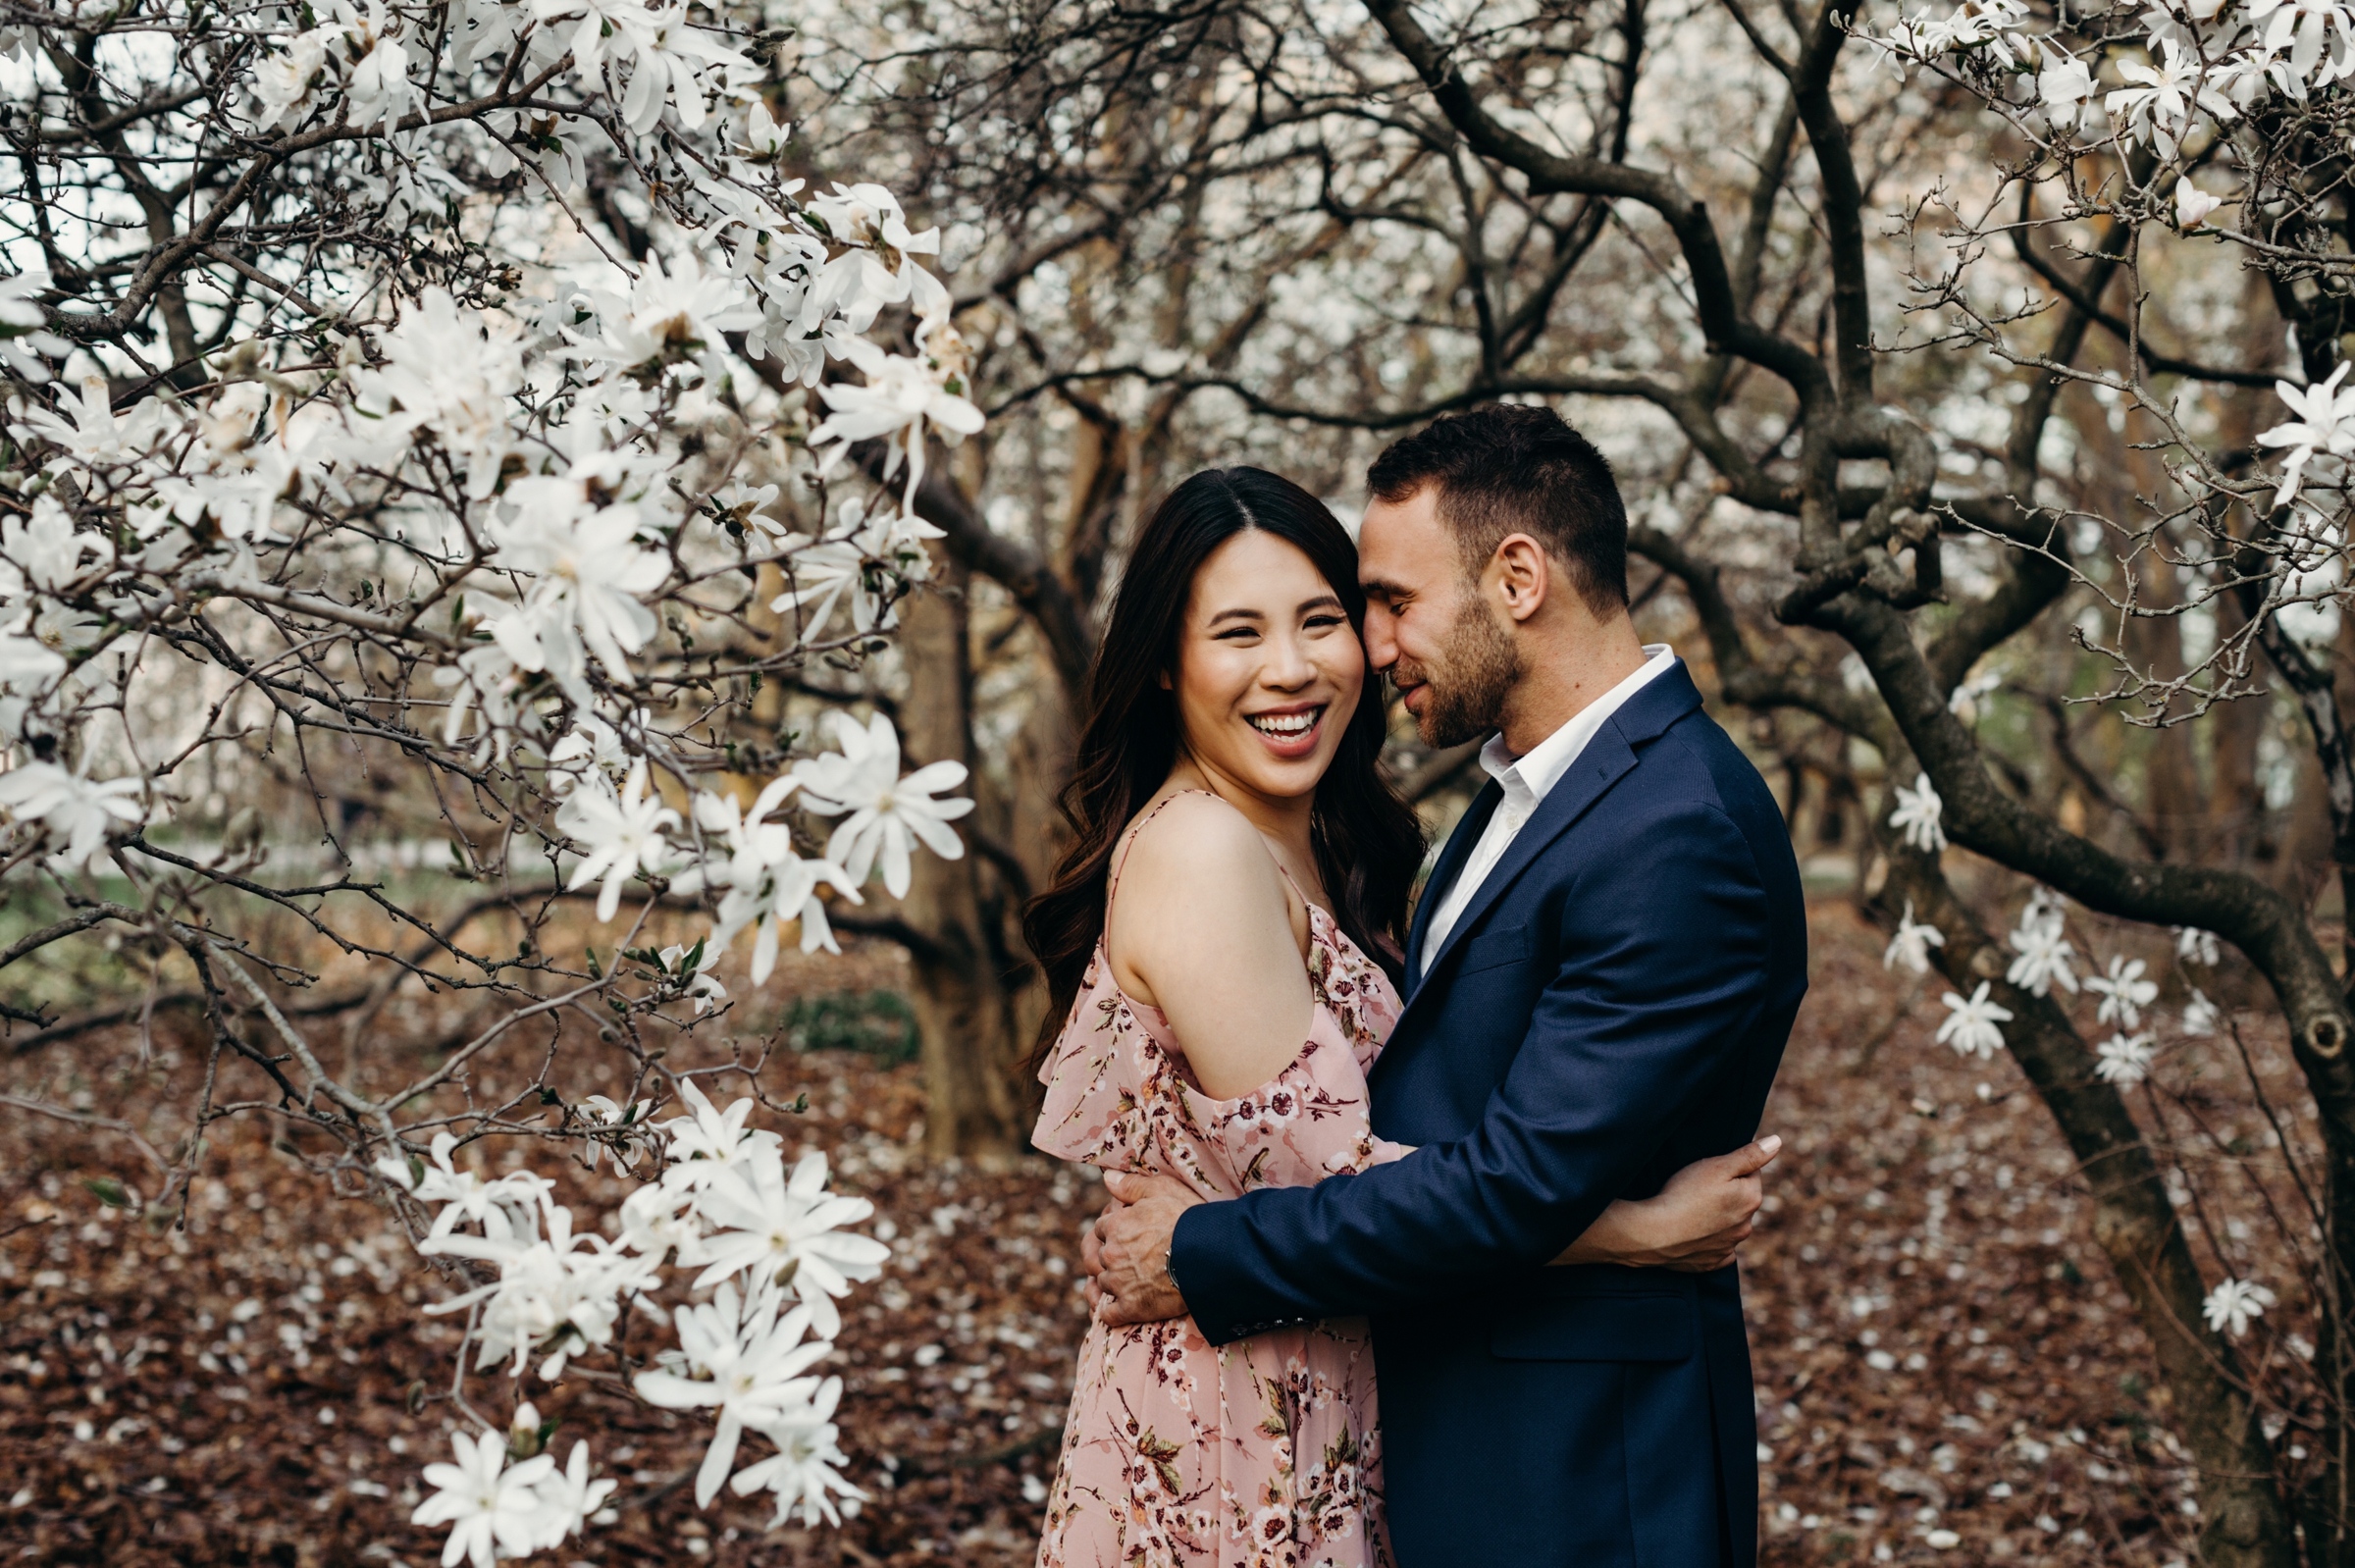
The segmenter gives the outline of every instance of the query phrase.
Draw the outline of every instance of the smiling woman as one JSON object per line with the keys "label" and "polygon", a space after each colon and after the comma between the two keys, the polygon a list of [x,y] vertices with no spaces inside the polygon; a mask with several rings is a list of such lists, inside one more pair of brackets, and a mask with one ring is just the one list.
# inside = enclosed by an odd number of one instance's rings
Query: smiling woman
{"label": "smiling woman", "polygon": [[[1141,530],[1091,674],[1087,716],[1063,805],[1075,838],[1051,886],[1025,912],[1025,933],[1048,977],[1053,999],[1036,1060],[1042,1064],[1103,935],[1115,851],[1129,826],[1157,798],[1183,788],[1208,789],[1285,847],[1246,843],[1277,886],[1276,865],[1327,908],[1336,927],[1383,968],[1398,973],[1407,896],[1424,847],[1419,821],[1379,771],[1384,726],[1380,703],[1359,701],[1371,678],[1358,636],[1364,613],[1354,547],[1333,513],[1298,485],[1261,469],[1235,468],[1197,473],[1171,493]],[[1181,860],[1209,852],[1189,834],[1173,833]],[[1289,900],[1295,932],[1306,919],[1306,902]],[[1208,880],[1197,857],[1186,874]]]}
{"label": "smiling woman", "polygon": [[[1366,1076],[1397,1009],[1394,977],[1408,882],[1422,855],[1418,822],[1377,772],[1383,722],[1359,634],[1364,610],[1353,547],[1333,515],[1297,486],[1260,470],[1196,474],[1167,499],[1142,532],[1099,654],[1069,810],[1079,837],[1055,886],[1030,908],[1030,935],[1059,995],[1039,1147],[1107,1171],[1172,1174],[1208,1198],[1357,1169],[1404,1152],[1372,1136]],[[1085,1340],[1039,1559],[1050,1568],[1086,1568],[1144,1559],[1225,1568],[1284,1553],[1358,1568],[1388,1562],[1381,1516],[1380,1448],[1364,1321],[1286,1326],[1217,1351],[1186,1322],[1121,1330],[1099,1319]]]}

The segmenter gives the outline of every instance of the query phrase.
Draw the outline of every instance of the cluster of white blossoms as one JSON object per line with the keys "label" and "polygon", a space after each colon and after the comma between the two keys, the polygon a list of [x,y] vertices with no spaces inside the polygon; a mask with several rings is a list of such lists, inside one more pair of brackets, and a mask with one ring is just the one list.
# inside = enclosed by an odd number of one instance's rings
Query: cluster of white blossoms
{"label": "cluster of white blossoms", "polygon": [[[2105,1080],[2126,1087],[2143,1082],[2156,1056],[2156,1033],[2139,1032],[2144,1011],[2158,999],[2158,983],[2145,977],[2145,961],[2113,956],[2105,972],[2080,979],[2075,971],[2078,953],[2067,934],[2066,903],[2060,895],[2040,886],[2033,889],[2008,941],[2015,954],[2004,975],[2007,982],[2042,999],[2058,988],[2073,995],[2083,991],[2101,998],[2095,1020],[2118,1031],[2097,1048],[2096,1073]],[[1992,998],[1992,981],[1982,980],[1969,997],[1949,990],[1941,999],[1948,1013],[1936,1032],[1936,1042],[1984,1060],[2006,1047],[2002,1026],[2015,1016]],[[1884,954],[1884,969],[1902,967],[1918,976],[1930,973],[1932,950],[1946,948],[1945,934],[1932,923],[1916,920],[1913,903],[1908,899]],[[2188,926],[2175,928],[2178,963],[2215,966],[2222,948],[2215,934]],[[2178,1025],[2185,1036],[2212,1035],[2223,1019],[2219,1008],[2194,986]],[[1937,798],[1925,776],[1916,791],[1897,790],[1906,799],[1899,815],[1910,814],[1914,825],[1937,820]],[[1920,804],[1924,795],[1930,804],[1925,814]]]}
{"label": "cluster of white blossoms", "polygon": [[[2005,980],[2040,999],[2058,989],[2100,997],[2095,1021],[2113,1026],[2113,1033],[2095,1047],[2094,1075],[2122,1090],[2145,1083],[2158,1057],[2159,1034],[2141,1027],[2144,1012],[2158,999],[2159,985],[2145,977],[2145,962],[2113,955],[2104,972],[2080,979],[2075,972],[2076,950],[2067,935],[2067,904],[2059,894],[2035,886],[2008,941],[2015,953]],[[1992,981],[1981,980],[1969,996],[1948,990],[1941,999],[1947,1013],[1936,1031],[1935,1041],[1985,1061],[2007,1046],[2002,1026],[2016,1016],[1992,998]],[[2262,1284],[2226,1278],[2205,1300],[2209,1328],[2238,1338],[2276,1297]],[[1884,955],[1884,968],[1903,967],[1918,975],[1930,972],[1932,949],[1944,949],[1947,938],[1934,924],[1916,920],[1913,903],[1908,899]],[[2223,1021],[2222,1010],[2197,987],[2191,987],[2178,1025],[2182,1036],[2212,1036]],[[2216,934],[2190,926],[2174,928],[2178,964],[2216,966],[2222,954]],[[1919,788],[1936,800],[1925,777]]]}
{"label": "cluster of white blossoms", "polygon": [[[665,0],[337,0],[234,9],[163,0],[133,16],[27,12],[0,26],[0,94],[41,157],[89,163],[86,188],[119,185],[108,158],[181,169],[245,163],[182,203],[195,229],[136,250],[146,227],[56,198],[57,247],[107,263],[54,276],[0,247],[0,878],[106,916],[86,939],[209,946],[268,1010],[223,889],[299,905],[315,927],[342,906],[248,877],[268,848],[217,804],[257,775],[320,796],[316,837],[350,863],[314,764],[385,784],[384,821],[449,821],[454,873],[535,909],[593,892],[599,921],[695,901],[706,918],[687,939],[581,976],[545,953],[461,953],[482,995],[531,1012],[587,999],[612,1010],[611,1043],[657,1006],[724,1007],[714,964],[749,929],[758,984],[785,939],[832,949],[828,898],[858,903],[870,874],[903,895],[916,846],[958,858],[964,765],[940,760],[907,774],[888,719],[820,721],[754,706],[764,682],[878,651],[941,535],[915,516],[927,442],[953,444],[982,427],[949,291],[925,266],[942,239],[856,171],[821,192],[786,176],[779,32],[747,33],[740,17]],[[570,1095],[561,1133],[592,1159],[659,1169],[604,1236],[583,1227],[536,1174],[482,1177],[457,1163],[458,1138],[399,1126],[469,1129],[483,1114],[433,1103],[445,1076],[341,1124],[350,1159],[435,1213],[421,1247],[481,1281],[434,1309],[464,1316],[475,1364],[525,1384],[604,1349],[676,1269],[698,1270],[672,1353],[637,1381],[644,1398],[716,1420],[698,1494],[773,1492],[781,1518],[827,1519],[855,1492],[835,1471],[834,1380],[817,1377],[849,1282],[874,1275],[885,1249],[844,1230],[867,1206],[829,1194],[822,1157],[786,1168],[776,1139],[681,1085],[692,1115],[650,1124],[651,1106]],[[451,1526],[445,1563],[549,1550],[580,1529],[609,1490],[577,1444],[570,1465],[489,1430],[460,1434],[418,1519]],[[424,875],[392,892],[366,883],[375,905],[432,934],[442,886]],[[121,105],[129,143],[87,155],[73,105]],[[192,302],[202,353],[166,343],[152,296]],[[366,1100],[298,1050],[316,1091],[347,1107]],[[225,25],[219,49],[149,48]],[[108,78],[68,88],[56,62],[78,59]],[[326,240],[296,222],[311,207],[336,215]],[[267,977],[301,984],[292,952]]]}
{"label": "cluster of white blossoms", "polygon": [[[2288,0],[2185,0],[2065,8],[2057,15],[2019,0],[1964,0],[1950,11],[1917,13],[1880,33],[1858,37],[1900,73],[1920,65],[1961,78],[2061,164],[2107,151],[2129,169],[2129,180],[2101,198],[2123,216],[2168,224],[2179,232],[2213,231],[2218,214],[2252,203],[2248,189],[2204,188],[2195,179],[2230,181],[2265,163],[2263,124],[2308,111],[2320,94],[2355,76],[2355,9]],[[2294,417],[2256,438],[2283,454],[2274,507],[2288,504],[2315,478],[2343,488],[2355,450],[2355,392],[2340,391],[2345,363],[2311,389],[2284,381],[2276,389]],[[2318,156],[2328,158],[2334,137],[2327,130],[2316,136]]]}
{"label": "cluster of white blossoms", "polygon": [[[274,34],[257,19],[247,97],[254,129],[393,128],[425,104],[422,83],[495,85],[500,66],[649,136],[703,135],[708,156],[676,163],[697,184],[654,256],[495,304],[465,303],[434,286],[320,329],[327,365],[249,340],[213,356],[211,384],[192,397],[153,384],[135,395],[82,355],[79,385],[54,402],[20,394],[1,423],[19,445],[26,513],[0,515],[0,748],[15,770],[1,795],[17,851],[33,846],[80,864],[174,809],[170,785],[127,770],[108,777],[74,736],[83,711],[112,698],[123,660],[167,657],[155,635],[204,599],[241,600],[287,621],[354,629],[396,655],[417,655],[444,703],[442,741],[496,760],[558,723],[611,715],[667,616],[712,611],[693,591],[721,567],[776,569],[785,585],[771,605],[804,647],[822,648],[837,606],[847,603],[850,649],[892,627],[895,599],[927,573],[930,528],[886,500],[846,500],[816,533],[790,533],[760,509],[776,489],[749,496],[694,437],[697,421],[754,403],[756,363],[823,402],[826,416],[800,436],[826,474],[861,441],[887,443],[879,472],[906,470],[912,498],[927,436],[952,442],[980,428],[946,289],[916,259],[939,250],[937,230],[913,231],[890,191],[863,182],[811,196],[774,171],[786,138],[756,90],[764,73],[680,10],[622,0],[467,3],[434,19],[337,1],[307,29]],[[523,135],[512,113],[401,131],[405,164],[430,173],[438,159],[539,157],[544,175],[572,175],[559,115]],[[39,304],[47,274],[0,277],[0,349],[25,382],[41,385],[70,348]],[[650,870],[655,811],[616,799],[617,823],[578,807],[594,854],[634,830],[648,855],[613,849],[608,863]],[[910,837],[939,847],[944,839],[888,812],[876,844],[888,871]],[[864,337],[893,305],[913,313],[913,356]],[[855,368],[861,380],[825,380],[830,362]]]}
{"label": "cluster of white blossoms", "polygon": [[[643,1104],[625,1109],[601,1099],[590,1122],[620,1165],[652,1158],[654,1177],[623,1202],[613,1238],[582,1231],[549,1180],[526,1169],[489,1179],[454,1164],[455,1137],[436,1136],[429,1158],[385,1156],[376,1171],[418,1205],[439,1205],[419,1250],[468,1260],[497,1276],[425,1310],[465,1314],[477,1371],[498,1365],[519,1392],[532,1378],[554,1383],[572,1358],[606,1347],[631,1310],[675,1326],[677,1341],[634,1380],[639,1395],[663,1408],[712,1411],[716,1427],[697,1478],[697,1504],[707,1505],[724,1485],[738,1495],[774,1494],[778,1521],[834,1522],[864,1496],[836,1468],[844,1462],[833,1422],[841,1380],[815,1373],[841,1325],[836,1299],[880,1271],[888,1246],[845,1228],[870,1217],[868,1201],[829,1192],[824,1156],[807,1154],[788,1173],[777,1133],[749,1128],[752,1098],[717,1110],[690,1079],[680,1082],[689,1115],[650,1124]],[[470,1557],[477,1566],[556,1546],[593,1521],[614,1483],[595,1479],[588,1443],[576,1441],[566,1470],[539,1451],[548,1435],[529,1399],[520,1399],[509,1433],[455,1433],[454,1463],[428,1467],[425,1480],[440,1490],[415,1510],[415,1523],[451,1526],[444,1563]],[[700,1270],[687,1287],[708,1298],[665,1313],[653,1298],[676,1271]],[[747,1436],[764,1440],[771,1452],[736,1469]]]}
{"label": "cluster of white blossoms", "polygon": [[[723,888],[711,932],[696,958],[699,970],[710,965],[748,926],[757,930],[752,968],[754,984],[767,981],[784,933],[798,924],[802,951],[838,951],[818,890],[827,887],[853,903],[864,902],[860,889],[879,864],[888,893],[904,897],[911,884],[913,845],[921,844],[947,860],[962,858],[964,843],[947,824],[972,810],[970,799],[935,797],[964,783],[968,770],[956,760],[933,762],[902,776],[897,732],[882,713],[865,724],[840,711],[828,715],[839,750],[805,758],[763,787],[747,812],[733,795],[699,789],[685,817],[649,792],[647,761],[614,748],[601,755],[598,735],[584,726],[551,752],[551,758],[590,757],[599,759],[566,787],[556,821],[586,853],[568,878],[573,891],[599,883],[598,918],[613,919],[622,893],[635,876],[664,876],[674,894]],[[819,858],[801,856],[789,826],[775,814],[798,791],[802,809],[821,817],[841,817]],[[724,994],[716,981],[699,974],[693,982],[699,1000]]]}

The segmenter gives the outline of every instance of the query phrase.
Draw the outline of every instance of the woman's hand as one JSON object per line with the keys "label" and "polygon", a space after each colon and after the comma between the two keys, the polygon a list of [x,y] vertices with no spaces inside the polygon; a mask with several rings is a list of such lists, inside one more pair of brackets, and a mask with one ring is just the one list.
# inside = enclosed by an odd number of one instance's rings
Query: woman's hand
{"label": "woman's hand", "polygon": [[1708,1273],[1729,1263],[1739,1245],[1751,1235],[1763,1195],[1762,1171],[1779,1154],[1782,1138],[1769,1135],[1729,1154],[1699,1161],[1674,1175],[1659,1195],[1647,1200],[1614,1202],[1595,1224],[1552,1262],[1557,1265],[1603,1263]]}

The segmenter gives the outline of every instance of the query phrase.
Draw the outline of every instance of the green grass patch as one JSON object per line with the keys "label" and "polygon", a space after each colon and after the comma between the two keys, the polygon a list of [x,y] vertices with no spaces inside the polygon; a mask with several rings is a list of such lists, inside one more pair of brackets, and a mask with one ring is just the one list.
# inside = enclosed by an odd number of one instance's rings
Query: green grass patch
{"label": "green grass patch", "polygon": [[918,1053],[919,1036],[914,1006],[904,994],[887,988],[864,992],[849,990],[796,998],[783,1019],[785,1041],[796,1051],[842,1050],[868,1056],[887,1066],[913,1061]]}

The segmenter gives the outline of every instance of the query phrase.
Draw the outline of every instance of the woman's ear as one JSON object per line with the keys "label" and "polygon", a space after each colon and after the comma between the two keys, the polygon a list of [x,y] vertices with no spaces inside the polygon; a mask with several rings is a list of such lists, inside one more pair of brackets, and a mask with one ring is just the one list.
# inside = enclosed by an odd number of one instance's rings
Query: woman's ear
{"label": "woman's ear", "polygon": [[1157,676],[1158,685],[1165,691],[1174,689],[1171,672],[1165,668]]}

